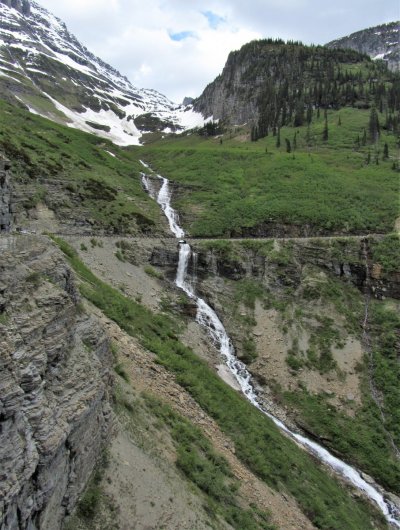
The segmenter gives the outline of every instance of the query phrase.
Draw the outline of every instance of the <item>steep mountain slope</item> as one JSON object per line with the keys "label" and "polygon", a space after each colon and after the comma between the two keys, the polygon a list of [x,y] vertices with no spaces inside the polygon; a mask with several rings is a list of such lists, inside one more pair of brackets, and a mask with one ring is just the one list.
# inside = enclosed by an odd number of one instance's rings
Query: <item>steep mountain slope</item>
{"label": "steep mountain slope", "polygon": [[396,96],[393,87],[394,75],[386,71],[385,65],[372,62],[370,58],[352,50],[330,49],[320,46],[306,46],[297,42],[284,43],[280,40],[265,39],[248,43],[239,50],[230,53],[226,64],[222,72],[204,91],[194,103],[194,108],[206,116],[212,116],[230,125],[237,125],[248,123],[258,128],[257,137],[266,135],[269,131],[291,123],[297,126],[310,122],[314,109],[340,108],[344,106],[369,107],[377,90],[382,84],[389,83],[388,88],[382,88],[382,94]]}
{"label": "steep mountain slope", "polygon": [[330,42],[325,45],[329,48],[334,49],[343,48],[350,49],[367,54],[374,59],[381,59],[387,62],[390,69],[398,72],[400,68],[400,22],[398,21],[373,27],[356,32],[350,35]]}
{"label": "steep mountain slope", "polygon": [[2,231],[18,227],[36,231],[96,233],[164,234],[168,226],[160,217],[159,209],[152,202],[142,188],[139,178],[140,164],[136,162],[131,150],[120,148],[109,141],[87,133],[58,124],[0,100],[0,150],[11,163],[13,169],[11,180],[4,172],[0,172],[0,199],[2,219]]}
{"label": "steep mountain slope", "polygon": [[147,89],[137,89],[121,74],[88,51],[68,30],[64,23],[35,2],[0,0],[0,88],[3,96],[23,104],[33,112],[48,117],[53,120],[105,137],[120,145],[138,145],[142,130],[151,129],[181,130],[185,127],[203,123],[202,116],[193,112],[190,106],[178,106],[156,91]]}

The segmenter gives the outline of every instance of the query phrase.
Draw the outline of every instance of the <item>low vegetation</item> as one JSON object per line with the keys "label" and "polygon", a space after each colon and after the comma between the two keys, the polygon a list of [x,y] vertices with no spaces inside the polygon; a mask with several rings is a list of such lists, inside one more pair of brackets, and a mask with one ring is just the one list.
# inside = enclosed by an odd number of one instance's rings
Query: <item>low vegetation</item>
{"label": "low vegetation", "polygon": [[153,396],[146,395],[145,399],[147,406],[156,417],[168,428],[176,446],[177,454],[176,464],[183,474],[207,496],[208,502],[208,511],[213,513],[215,517],[219,515],[235,528],[239,530],[271,530],[275,527],[270,524],[268,515],[253,509],[246,510],[238,504],[238,492],[239,484],[234,479],[228,463],[224,458],[216,453],[209,442],[200,429],[196,427],[168,406],[162,403]]}

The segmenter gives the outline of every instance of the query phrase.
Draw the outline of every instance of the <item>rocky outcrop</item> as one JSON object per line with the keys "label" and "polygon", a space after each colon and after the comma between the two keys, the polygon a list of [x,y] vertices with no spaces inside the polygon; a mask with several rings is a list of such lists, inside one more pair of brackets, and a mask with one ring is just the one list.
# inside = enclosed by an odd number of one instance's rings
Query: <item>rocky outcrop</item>
{"label": "rocky outcrop", "polygon": [[110,368],[112,359],[107,338],[97,321],[83,311],[71,271],[60,252],[47,239],[28,236],[1,236],[0,241],[0,347],[1,351],[0,388],[0,530],[59,530],[65,516],[72,511],[91,474],[111,431],[112,414],[109,402],[109,389],[112,382]]}
{"label": "rocky outcrop", "polygon": [[390,69],[396,71],[400,71],[400,21],[377,26],[356,32],[348,36],[330,42],[325,45],[329,48],[341,48],[352,49],[359,52],[368,54],[372,59],[381,59],[387,62]]}
{"label": "rocky outcrop", "polygon": [[6,160],[0,159],[0,232],[6,232],[10,230],[12,223],[12,195],[11,188],[10,167],[10,163]]}
{"label": "rocky outcrop", "polygon": [[[281,283],[295,287],[301,283],[302,267],[313,265],[347,281],[350,282],[362,291],[369,290],[373,296],[379,299],[386,297],[400,299],[400,271],[387,271],[377,260],[369,245],[376,239],[371,235],[369,238],[340,239],[336,238],[287,239],[278,241],[279,251],[272,250],[267,252],[262,248],[263,242],[249,239],[247,249],[238,241],[230,240],[231,246],[221,250],[217,243],[213,250],[211,241],[207,244],[208,250],[200,243],[193,242],[192,247],[196,255],[195,259],[191,256],[188,267],[188,274],[194,274],[201,280],[211,274],[237,281],[247,277],[262,279],[272,271]],[[150,260],[153,266],[165,268],[168,279],[174,279],[179,258],[178,252],[172,245],[154,248]],[[383,238],[378,237],[376,241]]]}

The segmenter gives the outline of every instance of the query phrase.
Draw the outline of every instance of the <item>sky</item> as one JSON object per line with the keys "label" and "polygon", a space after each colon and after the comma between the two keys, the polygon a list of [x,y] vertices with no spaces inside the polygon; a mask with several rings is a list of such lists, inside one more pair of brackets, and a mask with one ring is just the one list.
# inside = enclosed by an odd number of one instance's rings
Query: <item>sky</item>
{"label": "sky", "polygon": [[255,39],[270,37],[303,41],[308,44],[321,44],[356,31],[400,18],[400,0],[335,0],[335,2],[323,0],[37,0],[41,5],[51,11],[65,22],[72,33],[92,52],[117,69],[139,88],[150,88],[158,90],[175,102],[181,102],[185,96],[196,97],[221,72],[230,51],[238,49],[245,43]]}

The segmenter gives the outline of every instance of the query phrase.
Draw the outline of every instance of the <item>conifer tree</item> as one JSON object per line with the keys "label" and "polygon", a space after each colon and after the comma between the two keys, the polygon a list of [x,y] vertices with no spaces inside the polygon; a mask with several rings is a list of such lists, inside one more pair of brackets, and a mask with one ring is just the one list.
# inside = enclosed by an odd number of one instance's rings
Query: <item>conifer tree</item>
{"label": "conifer tree", "polygon": [[310,124],[312,121],[312,107],[310,103],[307,108],[307,114],[306,116],[307,124]]}
{"label": "conifer tree", "polygon": [[366,135],[366,130],[364,127],[362,139],[361,143],[363,147],[364,145],[365,147],[367,138]]}
{"label": "conifer tree", "polygon": [[389,150],[388,145],[386,142],[384,145],[383,156],[383,160],[384,160],[388,159],[389,155]]}
{"label": "conifer tree", "polygon": [[370,112],[369,123],[369,134],[371,142],[376,142],[379,138],[380,131],[380,127],[379,120],[376,108],[372,107]]}
{"label": "conifer tree", "polygon": [[307,146],[310,146],[311,144],[311,137],[310,126],[308,123],[306,134],[306,142]]}
{"label": "conifer tree", "polygon": [[323,132],[323,141],[328,141],[329,134],[328,129],[328,125],[327,114],[325,114],[325,120]]}
{"label": "conifer tree", "polygon": [[280,128],[278,127],[277,133],[276,146],[278,148],[280,148],[281,144],[280,132]]}

